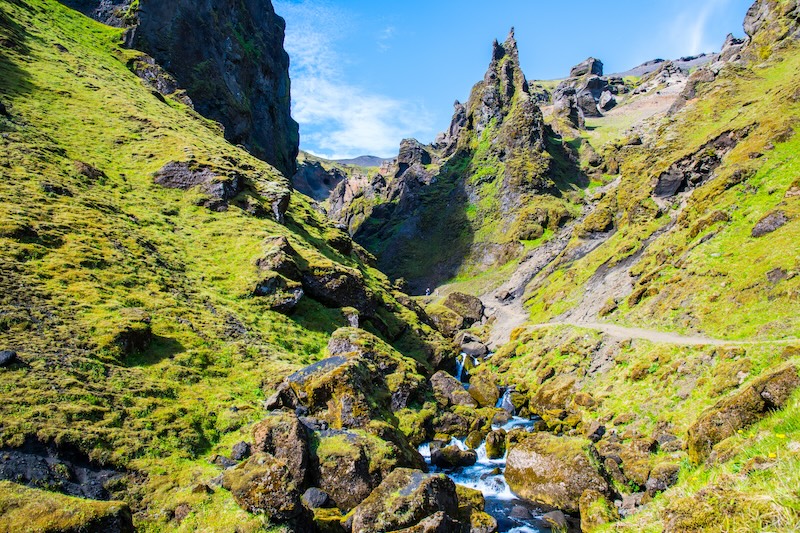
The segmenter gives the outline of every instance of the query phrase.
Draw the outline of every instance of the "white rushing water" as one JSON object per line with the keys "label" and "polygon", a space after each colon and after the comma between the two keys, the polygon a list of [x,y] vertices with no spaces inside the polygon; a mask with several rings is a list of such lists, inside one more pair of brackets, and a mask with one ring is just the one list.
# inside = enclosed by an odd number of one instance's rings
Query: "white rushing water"
{"label": "white rushing water", "polygon": [[[487,458],[485,442],[475,449],[478,458],[475,465],[450,469],[441,468],[431,465],[430,443],[423,443],[418,450],[425,459],[431,472],[444,472],[456,483],[482,492],[486,501],[486,511],[497,519],[500,533],[536,533],[549,531],[549,528],[544,528],[541,520],[542,511],[530,503],[519,499],[510,489],[503,475],[506,464],[506,457],[494,459]],[[493,430],[503,429],[507,431],[517,428],[530,429],[536,421],[514,416],[503,426],[492,426]],[[453,438],[446,446],[454,445],[463,450],[468,450],[464,440]]]}

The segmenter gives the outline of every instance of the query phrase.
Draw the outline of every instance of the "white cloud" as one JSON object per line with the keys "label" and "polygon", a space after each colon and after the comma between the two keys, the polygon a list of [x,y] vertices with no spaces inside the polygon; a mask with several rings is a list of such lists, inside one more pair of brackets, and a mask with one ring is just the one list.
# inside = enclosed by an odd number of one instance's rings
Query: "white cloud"
{"label": "white cloud", "polygon": [[690,54],[695,54],[718,51],[722,43],[719,35],[708,35],[708,23],[716,13],[722,10],[729,4],[731,0],[704,0],[694,5],[691,9],[683,13],[676,18],[671,28],[671,33],[681,53]]}
{"label": "white cloud", "polygon": [[[285,45],[291,60],[293,116],[301,125],[301,147],[322,156],[337,159],[368,154],[386,156],[397,153],[400,141],[405,137],[422,134],[430,130],[431,116],[420,106],[371,91],[348,81],[343,70],[346,60],[336,49],[337,38],[352,30],[346,13],[315,0],[303,0],[299,2],[281,1],[275,2],[276,11],[288,20]],[[394,35],[393,27],[388,27],[378,34],[379,47]]]}

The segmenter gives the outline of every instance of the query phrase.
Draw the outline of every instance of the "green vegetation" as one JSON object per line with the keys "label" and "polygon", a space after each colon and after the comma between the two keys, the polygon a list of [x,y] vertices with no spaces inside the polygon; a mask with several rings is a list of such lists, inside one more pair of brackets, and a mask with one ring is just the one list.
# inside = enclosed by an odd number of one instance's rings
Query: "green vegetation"
{"label": "green vegetation", "polygon": [[[269,199],[275,191],[286,190],[286,180],[276,170],[224,141],[220,128],[176,100],[156,97],[125,65],[137,53],[120,47],[121,30],[100,25],[52,0],[0,1],[0,95],[11,117],[0,117],[0,237],[2,305],[0,348],[16,350],[24,364],[0,370],[1,446],[18,446],[27,438],[76,446],[96,461],[144,473],[118,488],[113,497],[130,502],[140,531],[260,529],[264,521],[246,515],[226,494],[191,492],[192,487],[219,474],[219,468],[207,463],[210,453],[227,453],[233,443],[247,438],[247,425],[263,417],[261,402],[287,374],[322,357],[331,332],[348,323],[343,313],[304,297],[291,316],[274,312],[252,292],[262,275],[254,262],[264,253],[265,238],[285,235],[305,269],[334,265],[354,274],[379,303],[377,314],[391,334],[391,340],[403,353],[425,361],[431,349],[423,337],[434,333],[396,300],[386,277],[353,254],[344,254],[329,245],[331,228],[301,195],[293,195],[284,226],[267,217],[252,216],[247,210],[271,212]],[[243,175],[247,188],[221,211],[209,210],[202,192],[163,188],[153,182],[153,174],[170,161],[189,161]],[[183,520],[173,520],[175,507],[189,503],[192,512]],[[5,484],[0,489],[0,502],[10,498]]]}

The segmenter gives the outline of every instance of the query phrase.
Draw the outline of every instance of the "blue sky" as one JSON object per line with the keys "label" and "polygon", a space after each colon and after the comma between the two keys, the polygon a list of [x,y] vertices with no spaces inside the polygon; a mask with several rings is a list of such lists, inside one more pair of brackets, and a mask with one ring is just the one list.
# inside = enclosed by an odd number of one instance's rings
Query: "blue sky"
{"label": "blue sky", "polygon": [[275,10],[287,20],[286,47],[291,59],[293,115],[300,124],[301,149],[334,159],[368,154],[389,157],[396,155],[401,138],[414,137],[427,143],[448,126],[454,99],[465,101],[473,84],[480,81],[489,63],[492,39],[503,40],[511,26],[515,26],[522,67],[528,79],[552,79],[566,77],[570,67],[591,55],[604,61],[606,74],[627,69],[653,58],[675,58],[707,51],[718,51],[728,32],[743,37],[742,20],[753,0],[624,0],[618,2],[519,0],[402,0],[274,0]]}

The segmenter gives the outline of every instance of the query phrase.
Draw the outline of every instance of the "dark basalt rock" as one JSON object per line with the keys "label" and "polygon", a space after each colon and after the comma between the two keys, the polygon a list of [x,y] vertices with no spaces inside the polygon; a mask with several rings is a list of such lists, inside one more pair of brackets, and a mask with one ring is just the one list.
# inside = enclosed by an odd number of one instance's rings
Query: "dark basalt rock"
{"label": "dark basalt rock", "polygon": [[309,509],[325,508],[330,506],[331,501],[329,495],[324,491],[316,487],[312,487],[305,491],[302,497],[303,504]]}
{"label": "dark basalt rock", "polygon": [[347,177],[343,171],[335,167],[326,170],[319,161],[304,161],[298,165],[297,172],[293,175],[291,180],[294,188],[299,192],[308,196],[317,201],[324,201],[330,196],[332,191]]}
{"label": "dark basalt rock", "polygon": [[778,210],[765,215],[754,227],[751,232],[751,237],[758,238],[775,231],[786,224],[789,220],[785,212]]}
{"label": "dark basalt rock", "polygon": [[570,77],[579,77],[591,74],[599,76],[603,76],[603,64],[600,60],[590,57],[572,68],[570,72]]}
{"label": "dark basalt rock", "polygon": [[726,132],[705,144],[695,153],[676,162],[665,172],[658,177],[653,193],[654,196],[664,198],[673,196],[679,192],[698,187],[713,177],[713,173],[722,162],[722,158],[729,152],[745,137],[749,134],[749,129]]}
{"label": "dark basalt rock", "polygon": [[69,446],[58,446],[31,439],[27,439],[21,448],[0,447],[0,480],[7,480],[33,487],[44,488],[73,496],[98,500],[109,500],[111,495],[105,487],[125,475],[120,471],[99,465],[89,460],[88,456],[76,448]]}
{"label": "dark basalt rock", "polygon": [[243,441],[236,444],[232,447],[231,455],[231,459],[235,461],[241,461],[248,458],[251,454],[251,445]]}
{"label": "dark basalt rock", "polygon": [[442,304],[446,307],[452,310],[464,318],[467,326],[469,326],[476,322],[480,321],[483,317],[484,306],[480,299],[476,297],[462,293],[455,292],[448,295]]}
{"label": "dark basalt rock", "polygon": [[18,361],[17,354],[15,351],[6,350],[2,350],[0,353],[0,367],[4,367],[9,366]]}
{"label": "dark basalt rock", "polygon": [[431,454],[431,463],[435,466],[446,468],[454,468],[474,465],[477,461],[477,453],[473,450],[462,450],[456,446],[448,446],[434,450]]}
{"label": "dark basalt rock", "polygon": [[63,0],[65,4],[109,25],[130,28],[125,37],[127,46],[146,52],[185,89],[198,111],[205,116],[221,123],[225,129],[225,137],[233,144],[242,144],[254,155],[268,162],[288,177],[295,174],[299,140],[298,125],[290,116],[289,58],[283,47],[285,22],[274,10],[270,0],[220,0],[212,2],[141,0],[131,9],[133,0]]}
{"label": "dark basalt rock", "polygon": [[253,429],[253,451],[257,453],[268,453],[284,462],[298,488],[303,489],[309,479],[310,457],[310,451],[306,427],[300,421],[295,413],[285,412],[275,412],[256,425]]}

